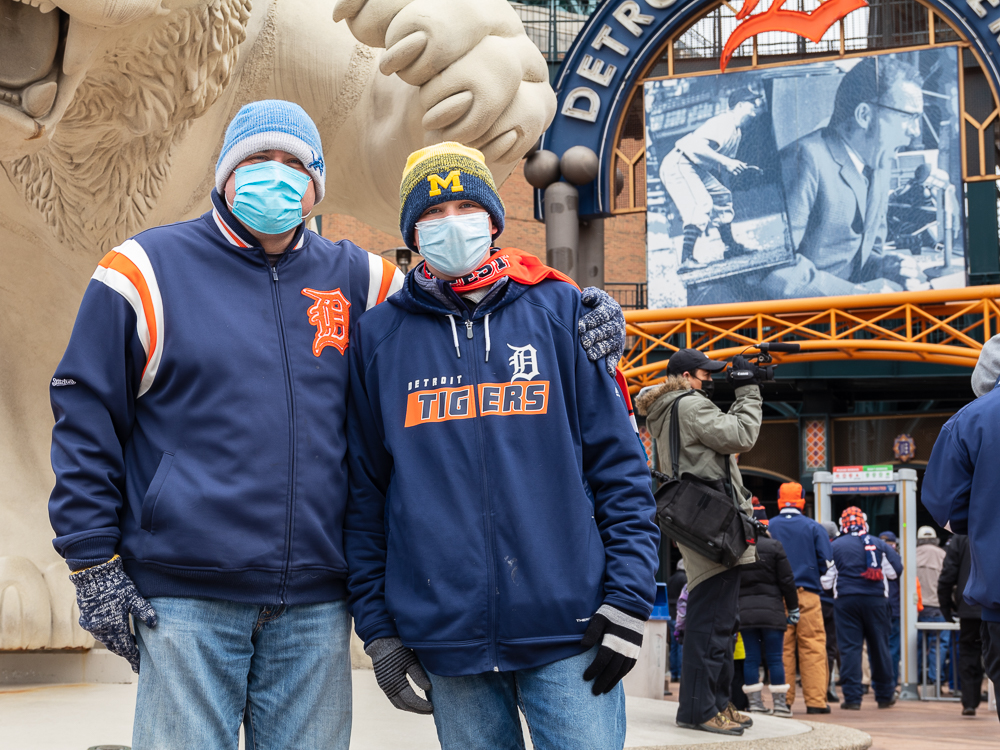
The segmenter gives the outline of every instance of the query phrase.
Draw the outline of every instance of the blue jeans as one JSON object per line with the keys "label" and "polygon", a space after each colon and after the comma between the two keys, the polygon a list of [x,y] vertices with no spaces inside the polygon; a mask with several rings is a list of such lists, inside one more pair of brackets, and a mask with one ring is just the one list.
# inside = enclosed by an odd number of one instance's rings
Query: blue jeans
{"label": "blue jeans", "polygon": [[350,620],[345,601],[308,605],[264,607],[217,600],[161,597],[149,599],[160,620],[154,629],[136,622],[136,635],[141,658],[132,746],[134,750],[175,750],[188,749],[237,750],[240,724],[244,724],[247,750],[269,750],[311,748],[348,750],[351,724]]}
{"label": "blue jeans", "polygon": [[893,682],[894,686],[899,684],[899,678],[901,658],[901,641],[900,618],[892,616],[890,611],[890,619],[891,627],[889,635],[889,644],[892,663]]}
{"label": "blue jeans", "polygon": [[668,623],[668,635],[670,647],[669,654],[669,666],[672,681],[679,681],[682,667],[683,651],[683,645],[677,642],[674,636],[674,631],[676,623],[672,618]]}
{"label": "blue jeans", "polygon": [[432,685],[433,714],[442,750],[524,750],[525,746],[518,714],[519,709],[524,715],[535,750],[620,750],[624,746],[626,727],[624,690],[620,683],[607,694],[596,696],[591,693],[592,682],[585,682],[581,676],[598,652],[595,648],[585,653],[537,668],[507,672],[494,672],[458,677],[446,677],[429,674]]}
{"label": "blue jeans", "polygon": [[759,671],[762,661],[767,665],[769,672],[770,684],[775,685],[785,684],[785,674],[783,656],[785,630],[754,628],[746,628],[741,630],[745,652],[745,658],[743,666],[745,684],[752,685],[759,681]]}

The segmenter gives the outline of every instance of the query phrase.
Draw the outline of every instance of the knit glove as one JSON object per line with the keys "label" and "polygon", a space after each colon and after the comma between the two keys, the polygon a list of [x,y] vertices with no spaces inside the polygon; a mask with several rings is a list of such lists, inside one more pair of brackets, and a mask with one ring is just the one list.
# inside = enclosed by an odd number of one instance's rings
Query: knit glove
{"label": "knit glove", "polygon": [[788,611],[786,618],[786,622],[789,624],[798,624],[800,620],[800,608],[795,608]]}
{"label": "knit glove", "polygon": [[102,564],[73,573],[69,577],[76,588],[77,601],[80,611],[79,624],[112,652],[128,660],[134,672],[138,674],[140,655],[129,625],[129,615],[144,622],[148,627],[156,627],[157,617],[151,605],[138,593],[132,580],[125,574],[120,556],[115,555],[112,559]]}
{"label": "knit glove", "polygon": [[606,369],[612,376],[624,351],[625,339],[625,321],[621,307],[612,297],[602,290],[595,287],[586,287],[582,293],[582,301],[585,306],[594,308],[578,321],[578,331],[582,335],[581,342],[590,361],[596,361],[602,357],[606,357]]}
{"label": "knit glove", "polygon": [[365,650],[372,659],[377,683],[395,707],[402,710],[420,714],[430,714],[434,711],[431,702],[417,696],[407,679],[408,674],[416,685],[426,692],[431,690],[431,684],[414,651],[404,646],[400,638],[390,637],[375,639]]}
{"label": "knit glove", "polygon": [[582,645],[588,649],[600,642],[597,656],[582,676],[585,681],[594,680],[591,693],[598,695],[610,692],[635,665],[642,645],[644,628],[644,621],[606,604],[601,606],[593,616],[582,640]]}

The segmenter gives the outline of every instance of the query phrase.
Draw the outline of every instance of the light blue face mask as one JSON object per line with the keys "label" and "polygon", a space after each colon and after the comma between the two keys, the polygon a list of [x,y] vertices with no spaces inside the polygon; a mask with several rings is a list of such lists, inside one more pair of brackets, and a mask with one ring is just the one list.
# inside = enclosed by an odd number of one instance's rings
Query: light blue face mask
{"label": "light blue face mask", "polygon": [[234,215],[247,226],[263,234],[274,235],[282,234],[296,227],[303,219],[301,202],[311,180],[309,176],[276,161],[267,161],[235,169],[235,197],[230,207]]}
{"label": "light blue face mask", "polygon": [[478,268],[488,255],[492,240],[489,215],[486,211],[467,214],[449,216],[417,222],[416,227],[419,246],[418,251],[434,269],[453,277],[459,278]]}

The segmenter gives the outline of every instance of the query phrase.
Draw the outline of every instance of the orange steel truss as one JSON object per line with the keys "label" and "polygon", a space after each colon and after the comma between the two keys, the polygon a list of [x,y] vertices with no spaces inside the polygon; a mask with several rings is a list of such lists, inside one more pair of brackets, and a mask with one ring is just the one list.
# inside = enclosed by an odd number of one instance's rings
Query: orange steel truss
{"label": "orange steel truss", "polygon": [[629,343],[620,365],[632,392],[665,379],[667,356],[681,346],[700,349],[713,359],[727,359],[758,342],[797,342],[802,349],[796,354],[773,353],[775,363],[865,360],[919,362],[974,367],[984,341],[1000,331],[1000,284],[958,289],[738,303],[653,310],[630,311],[625,313]]}

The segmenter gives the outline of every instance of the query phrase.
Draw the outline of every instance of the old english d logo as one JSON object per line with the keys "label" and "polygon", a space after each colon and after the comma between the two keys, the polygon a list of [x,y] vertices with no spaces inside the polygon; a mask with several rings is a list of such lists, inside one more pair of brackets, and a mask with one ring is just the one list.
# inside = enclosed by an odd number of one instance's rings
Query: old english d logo
{"label": "old english d logo", "polygon": [[853,11],[868,5],[865,0],[824,0],[816,10],[809,12],[782,9],[786,0],[771,0],[771,4],[766,11],[750,17],[760,0],[745,0],[744,4],[736,16],[736,20],[741,22],[732,32],[724,45],[720,61],[720,70],[724,72],[733,54],[744,41],[764,32],[781,31],[792,33],[818,43],[829,28]]}
{"label": "old english d logo", "polygon": [[319,357],[325,347],[334,345],[343,356],[348,345],[349,329],[349,311],[350,303],[344,296],[339,288],[331,291],[321,291],[305,288],[300,292],[316,302],[307,309],[309,320],[317,329],[312,349],[315,356]]}

